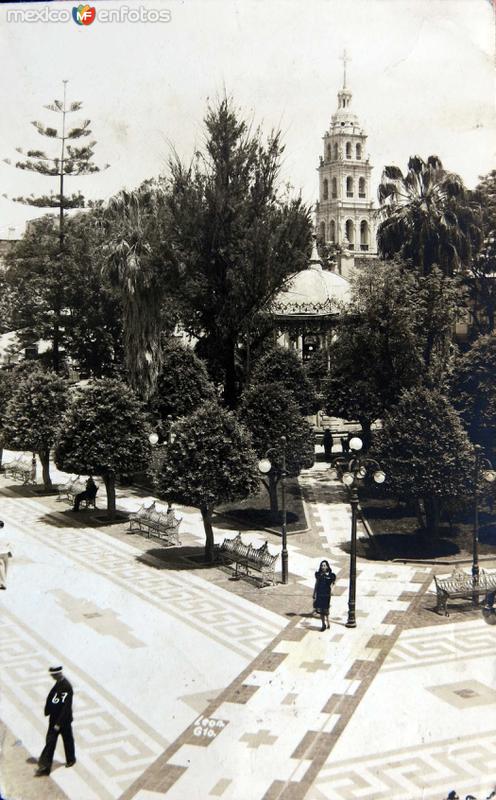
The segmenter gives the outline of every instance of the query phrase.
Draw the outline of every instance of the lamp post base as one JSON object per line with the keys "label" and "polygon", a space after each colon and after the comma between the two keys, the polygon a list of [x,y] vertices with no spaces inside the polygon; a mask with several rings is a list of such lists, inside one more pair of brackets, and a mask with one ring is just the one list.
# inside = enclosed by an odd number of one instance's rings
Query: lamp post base
{"label": "lamp post base", "polygon": [[282,568],[281,572],[282,584],[288,584],[288,551],[283,549],[281,557],[281,564]]}

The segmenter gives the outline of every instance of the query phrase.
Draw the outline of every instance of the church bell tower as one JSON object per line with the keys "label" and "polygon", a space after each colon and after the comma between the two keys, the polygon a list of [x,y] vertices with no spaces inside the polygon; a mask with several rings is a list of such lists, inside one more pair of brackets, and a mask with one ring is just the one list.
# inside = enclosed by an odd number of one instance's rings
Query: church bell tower
{"label": "church bell tower", "polygon": [[345,51],[343,55],[343,87],[338,93],[338,107],[331,119],[330,127],[323,136],[324,154],[320,158],[319,171],[319,200],[316,206],[316,233],[321,240],[338,245],[345,251],[361,256],[376,255],[376,215],[371,194],[371,165],[366,150],[367,135],[360,125],[357,117],[351,109],[352,92],[347,88],[346,66],[349,58]]}

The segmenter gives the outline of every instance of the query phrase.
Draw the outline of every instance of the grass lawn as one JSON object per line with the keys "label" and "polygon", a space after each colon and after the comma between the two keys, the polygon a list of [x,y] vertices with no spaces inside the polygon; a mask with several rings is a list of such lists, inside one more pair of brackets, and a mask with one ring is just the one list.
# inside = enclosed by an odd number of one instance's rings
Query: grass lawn
{"label": "grass lawn", "polygon": [[[280,534],[280,527],[282,523],[282,514],[280,510],[277,518],[273,519],[270,513],[269,497],[267,492],[262,486],[260,492],[245,499],[245,500],[219,506],[216,510],[216,516],[223,516],[235,521],[241,526],[249,529],[258,530],[269,529],[275,533]],[[287,478],[285,483],[286,489],[286,500],[287,534],[300,533],[307,528],[306,520],[299,486],[296,478]]]}
{"label": "grass lawn", "polygon": [[[468,511],[454,515],[451,527],[446,521],[441,525],[438,536],[434,537],[419,528],[418,521],[413,511],[389,498],[361,497],[361,507],[374,535],[375,546],[367,536],[359,539],[357,552],[360,556],[371,559],[452,559],[472,557],[473,526],[473,511]],[[490,511],[488,507],[481,504],[479,515],[479,554],[496,556],[496,514]]]}

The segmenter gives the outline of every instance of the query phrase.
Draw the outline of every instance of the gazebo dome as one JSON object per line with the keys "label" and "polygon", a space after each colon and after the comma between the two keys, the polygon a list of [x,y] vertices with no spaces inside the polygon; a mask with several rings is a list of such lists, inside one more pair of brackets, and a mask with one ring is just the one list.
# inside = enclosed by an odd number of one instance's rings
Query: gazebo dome
{"label": "gazebo dome", "polygon": [[312,254],[308,267],[295,275],[284,289],[276,296],[272,308],[272,312],[275,317],[319,317],[339,314],[342,306],[348,304],[350,300],[350,285],[346,279],[334,272],[324,270],[314,242]]}

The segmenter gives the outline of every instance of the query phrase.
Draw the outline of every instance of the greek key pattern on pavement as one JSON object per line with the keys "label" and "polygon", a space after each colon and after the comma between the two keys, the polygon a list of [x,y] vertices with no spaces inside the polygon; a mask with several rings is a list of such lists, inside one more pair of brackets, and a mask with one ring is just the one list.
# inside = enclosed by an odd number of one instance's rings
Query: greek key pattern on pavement
{"label": "greek key pattern on pavement", "polygon": [[251,660],[274,638],[286,622],[282,619],[280,626],[266,614],[262,614],[257,606],[252,604],[246,609],[233,598],[229,604],[203,581],[193,580],[190,575],[179,576],[168,570],[154,570],[151,566],[163,566],[159,560],[147,556],[150,566],[135,560],[127,547],[115,541],[106,541],[92,529],[80,529],[76,527],[55,527],[39,515],[39,505],[32,501],[29,505],[25,500],[22,507],[14,501],[2,499],[2,505],[18,526],[25,526],[31,536],[41,542],[57,549],[66,556],[123,586],[167,613],[177,618],[247,659]]}
{"label": "greek key pattern on pavement", "polygon": [[[65,663],[75,690],[74,713],[78,755],[78,776],[83,775],[91,790],[86,794],[100,798],[115,798],[155,760],[167,744],[162,738],[109,695],[104,693],[73,664],[68,664],[65,657]],[[54,655],[52,647],[45,647],[39,638],[29,634],[25,627],[8,612],[4,610],[0,627],[2,646],[0,650],[0,665],[2,676],[2,693],[9,706],[15,710],[15,719],[4,719],[18,736],[22,737],[22,720],[27,720],[39,733],[40,751],[46,731],[46,722],[43,716],[43,709],[47,692],[46,665]],[[4,708],[5,718],[9,714]]]}
{"label": "greek key pattern on pavement", "polygon": [[481,652],[487,655],[496,654],[496,638],[492,629],[488,627],[482,628],[478,622],[456,623],[456,638],[451,629],[436,627],[421,631],[414,629],[402,633],[388,657],[383,667],[383,671],[390,671],[417,666],[455,661],[461,658],[480,657]]}
{"label": "greek key pattern on pavement", "polygon": [[482,776],[494,776],[496,769],[496,730],[489,733],[479,733],[468,741],[455,739],[417,747],[383,753],[378,756],[350,759],[324,765],[318,777],[307,794],[305,800],[362,800],[365,796],[369,800],[438,800],[446,795],[447,791],[455,786],[461,796],[478,785]]}

